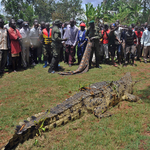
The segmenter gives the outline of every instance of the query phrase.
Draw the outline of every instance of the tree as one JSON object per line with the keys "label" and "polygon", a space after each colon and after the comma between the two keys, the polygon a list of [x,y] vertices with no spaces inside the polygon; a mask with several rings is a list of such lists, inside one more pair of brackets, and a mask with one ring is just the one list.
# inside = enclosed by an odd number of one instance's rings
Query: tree
{"label": "tree", "polygon": [[39,21],[41,21],[50,22],[52,19],[52,15],[55,9],[55,1],[53,0],[34,0],[33,7],[34,7],[34,11],[35,15],[37,15],[39,17]]}
{"label": "tree", "polygon": [[[125,24],[129,25],[133,23],[136,24],[140,24],[147,21],[150,22],[150,14],[149,16],[150,10],[150,1],[148,0],[104,0],[101,6],[99,5],[96,7],[92,7],[94,6],[90,3],[86,4],[86,13],[87,20],[91,19],[95,19],[96,23],[97,22],[101,19],[105,22],[109,23],[113,23],[117,21],[115,20],[119,20],[121,24]],[[112,13],[113,12],[115,13]]]}
{"label": "tree", "polygon": [[89,3],[84,5],[86,6],[86,13],[85,14],[87,18],[86,23],[88,26],[88,22],[91,20],[96,20],[96,12],[97,14],[96,9],[93,5],[94,4]]}
{"label": "tree", "polygon": [[2,4],[6,5],[5,6],[5,10],[7,13],[9,17],[8,18],[10,18],[10,17],[16,19],[14,20],[18,20],[20,18],[24,20],[30,22],[28,23],[32,23],[33,16],[34,17],[38,17],[34,15],[34,12],[33,5],[32,5],[28,3],[23,0],[2,0]]}
{"label": "tree", "polygon": [[76,19],[77,20],[81,20],[83,12],[84,12],[82,8],[82,0],[61,0],[57,2],[55,6],[55,10],[52,15],[53,20],[58,19],[59,19],[64,22],[67,21],[68,21],[72,18]]}
{"label": "tree", "polygon": [[72,18],[79,20],[81,20],[81,14],[83,14],[82,4],[82,0],[61,0],[57,1],[53,0],[2,0],[3,5],[4,3],[5,9],[5,10],[9,16],[10,16],[17,20],[17,19],[22,18],[22,19],[30,22],[31,24],[33,19],[34,18],[38,18],[40,22],[41,21],[49,22],[56,19],[60,19],[63,21],[69,21],[71,17]]}

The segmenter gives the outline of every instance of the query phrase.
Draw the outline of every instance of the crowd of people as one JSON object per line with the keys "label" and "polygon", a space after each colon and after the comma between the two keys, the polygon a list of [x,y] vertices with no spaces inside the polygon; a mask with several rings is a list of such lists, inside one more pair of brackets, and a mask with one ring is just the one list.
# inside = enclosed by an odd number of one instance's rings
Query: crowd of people
{"label": "crowd of people", "polygon": [[[44,63],[43,68],[47,68],[49,64],[48,73],[55,73],[55,71],[59,71],[59,62],[63,61],[71,67],[76,61],[75,57],[77,52],[78,64],[80,64],[83,55],[86,48],[87,42],[92,42],[92,49],[91,56],[89,62],[89,68],[91,68],[93,54],[95,54],[95,66],[101,69],[100,63],[112,64],[115,67],[122,64],[126,67],[130,62],[134,67],[135,58],[140,61],[142,56],[144,57],[144,62],[147,63],[147,59],[150,53],[150,26],[146,23],[140,26],[136,26],[133,24],[130,26],[120,25],[118,20],[110,25],[106,24],[100,24],[96,25],[92,19],[89,23],[89,27],[87,29],[85,23],[83,22],[80,23],[80,29],[76,26],[76,22],[74,19],[70,19],[70,22],[62,23],[59,19],[55,20],[52,26],[47,22],[42,21],[39,25],[39,21],[35,19],[33,23],[33,27],[29,27],[29,23],[20,19],[16,22],[14,19],[10,19],[9,25],[4,25],[4,20],[0,17],[0,74],[4,74],[6,66],[15,73],[18,69],[22,69],[26,70],[29,66],[34,66],[39,63]],[[114,60],[115,56],[118,59]]]}

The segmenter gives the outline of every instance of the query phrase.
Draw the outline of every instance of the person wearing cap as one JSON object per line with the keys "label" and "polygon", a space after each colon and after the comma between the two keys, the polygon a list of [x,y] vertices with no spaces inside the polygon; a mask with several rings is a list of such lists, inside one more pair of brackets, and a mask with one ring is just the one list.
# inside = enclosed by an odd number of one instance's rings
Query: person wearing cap
{"label": "person wearing cap", "polygon": [[86,31],[85,28],[86,27],[85,23],[82,22],[80,25],[81,28],[78,33],[77,44],[78,42],[77,53],[78,59],[78,63],[79,65],[82,59],[82,57],[84,53],[86,47],[87,41],[86,37],[85,36]]}
{"label": "person wearing cap", "polygon": [[76,27],[74,23],[75,23],[73,18],[71,19],[70,20],[70,24],[68,25],[67,26],[65,33],[63,38],[65,39],[65,38],[69,39],[65,42],[66,49],[65,54],[65,62],[69,64],[69,66],[70,68],[75,61],[74,54],[75,56],[75,48],[77,41],[78,32],[78,28]]}
{"label": "person wearing cap", "polygon": [[44,60],[45,65],[42,67],[45,68],[47,67],[47,60],[50,64],[52,57],[52,49],[51,45],[52,41],[51,37],[52,35],[52,28],[50,28],[50,24],[47,22],[45,25],[46,29],[45,27],[42,31],[43,44],[43,48]]}
{"label": "person wearing cap", "polygon": [[52,45],[51,43],[52,47],[52,58],[49,70],[48,69],[48,73],[53,73],[58,70],[58,66],[60,55],[59,57],[60,53],[61,43],[62,41],[66,41],[68,39],[62,39],[61,37],[61,33],[59,29],[61,27],[60,24],[61,23],[59,19],[57,19],[56,21],[55,19],[55,24],[52,29]]}
{"label": "person wearing cap", "polygon": [[23,23],[23,19],[19,19],[18,18],[17,23],[18,28],[17,28],[20,32],[21,27],[22,29]]}
{"label": "person wearing cap", "polygon": [[20,33],[22,37],[22,52],[21,50],[22,64],[24,69],[27,69],[27,66],[29,66],[29,32],[28,23],[27,22],[23,22],[23,26],[20,30]]}
{"label": "person wearing cap", "polygon": [[10,44],[9,35],[7,29],[4,28],[4,22],[2,18],[0,18],[0,74],[3,73],[4,73],[5,66],[7,61],[7,55],[8,51],[10,48]]}
{"label": "person wearing cap", "polygon": [[86,38],[88,38],[92,43],[92,47],[91,56],[89,62],[89,68],[91,68],[91,64],[93,55],[93,52],[95,52],[96,62],[96,68],[101,68],[103,67],[99,66],[100,58],[100,49],[99,42],[102,37],[101,32],[98,26],[95,26],[94,22],[93,20],[89,22],[90,27],[88,28],[86,34]]}

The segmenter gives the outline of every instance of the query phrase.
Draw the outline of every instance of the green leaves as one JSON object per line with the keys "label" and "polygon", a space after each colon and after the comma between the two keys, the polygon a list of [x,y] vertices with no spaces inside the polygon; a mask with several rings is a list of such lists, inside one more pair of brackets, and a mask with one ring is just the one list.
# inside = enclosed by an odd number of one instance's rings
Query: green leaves
{"label": "green leaves", "polygon": [[[87,22],[88,24],[89,20],[93,20],[93,19],[97,22],[99,22],[101,18],[104,22],[112,23],[116,21],[117,20],[119,20],[121,24],[124,24],[129,25],[133,23],[135,24],[142,23],[142,21],[146,21],[149,20],[150,22],[150,18],[148,14],[150,11],[150,2],[147,0],[142,1],[142,0],[105,0],[102,4],[97,6],[98,7],[93,7],[93,4],[89,3],[85,5],[86,7],[86,12],[85,14],[87,18]],[[143,15],[144,13],[144,17]],[[114,13],[115,12],[117,13]]]}
{"label": "green leaves", "polygon": [[83,15],[84,11],[82,8],[82,0],[61,0],[56,3],[55,4],[55,9],[53,13],[52,14],[52,18],[53,20],[58,19],[59,19],[64,22],[68,21],[72,18],[76,19],[77,20],[81,20],[83,19]]}

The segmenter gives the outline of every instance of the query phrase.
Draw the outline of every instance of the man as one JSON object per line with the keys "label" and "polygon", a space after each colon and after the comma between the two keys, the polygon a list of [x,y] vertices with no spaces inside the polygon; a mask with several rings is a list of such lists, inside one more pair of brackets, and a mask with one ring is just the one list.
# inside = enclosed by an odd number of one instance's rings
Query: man
{"label": "man", "polygon": [[17,24],[18,28],[17,28],[20,32],[21,27],[22,29],[23,24],[23,20],[22,19],[18,19],[17,22]]}
{"label": "man", "polygon": [[95,25],[93,20],[89,22],[90,27],[87,29],[86,36],[92,43],[92,48],[91,55],[89,63],[89,68],[91,68],[91,64],[93,55],[93,52],[95,52],[96,62],[96,68],[101,68],[103,67],[99,66],[100,52],[99,40],[100,40],[102,36],[100,32],[98,27],[96,26]]}
{"label": "man", "polygon": [[23,27],[20,29],[20,33],[22,37],[22,49],[21,53],[22,59],[22,64],[24,69],[27,69],[27,67],[29,64],[29,34],[28,23],[27,22],[23,22]]}
{"label": "man", "polygon": [[125,34],[125,38],[126,52],[126,58],[125,67],[128,60],[129,63],[129,56],[131,53],[132,64],[134,67],[134,57],[135,49],[134,40],[138,38],[137,37],[135,33],[135,32],[132,31],[132,27],[129,27],[127,32]]}
{"label": "man", "polygon": [[52,50],[51,46],[52,38],[51,40],[52,32],[52,28],[50,28],[50,24],[48,23],[45,24],[46,29],[45,27],[42,32],[43,40],[43,47],[44,61],[45,65],[42,67],[45,68],[47,67],[47,60],[50,64],[52,57]]}
{"label": "man", "polygon": [[142,48],[144,45],[144,62],[147,63],[147,57],[148,51],[150,55],[150,25],[148,25],[148,29],[144,31],[141,39]]}
{"label": "man", "polygon": [[14,19],[10,19],[9,24],[10,27],[8,31],[9,32],[9,36],[11,41],[11,55],[12,59],[13,71],[16,72],[18,64],[19,59],[19,55],[21,51],[21,46],[19,42],[20,41],[22,37],[20,33],[16,28],[16,23]]}
{"label": "man", "polygon": [[106,62],[107,62],[109,58],[108,45],[108,41],[109,43],[108,37],[110,30],[109,31],[108,26],[106,23],[104,26],[104,30],[101,31],[102,37],[102,42],[103,46],[102,44],[103,51],[105,55]]}
{"label": "man", "polygon": [[124,28],[119,25],[119,20],[117,23],[116,21],[116,26],[118,26],[118,29],[114,32],[116,36],[117,39],[115,43],[117,48],[118,60],[119,65],[121,65],[122,51],[122,46],[121,35],[122,31]]}
{"label": "man", "polygon": [[114,67],[118,67],[117,66],[114,60],[116,47],[115,48],[116,35],[114,33],[115,29],[113,24],[111,25],[110,26],[110,30],[111,28],[110,32],[108,36],[108,45],[109,51],[111,55],[111,60]]}
{"label": "man", "polygon": [[0,18],[0,74],[3,73],[4,73],[5,66],[7,61],[7,55],[8,51],[10,48],[10,44],[9,35],[7,29],[4,29],[4,22],[2,18]]}
{"label": "man", "polygon": [[[18,19],[17,22],[17,31],[18,29],[20,33],[20,29],[22,28],[23,23],[23,19]],[[21,68],[22,62],[22,53],[20,51],[19,57],[18,68]],[[22,45],[22,41],[20,41],[21,47],[21,49],[23,49]]]}
{"label": "man", "polygon": [[34,66],[38,63],[37,58],[37,53],[39,46],[40,41],[39,38],[39,33],[38,26],[39,26],[37,22],[36,23],[35,21],[34,26],[30,31],[29,35],[31,48],[31,61],[33,66]]}
{"label": "man", "polygon": [[81,28],[78,33],[77,44],[78,42],[77,53],[78,59],[78,63],[79,65],[81,61],[86,47],[87,41],[86,36],[85,38],[86,34],[85,35],[86,32],[85,27],[86,27],[85,23],[82,22],[80,25]]}
{"label": "man", "polygon": [[56,20],[55,21],[55,25],[53,26],[52,33],[52,58],[49,70],[47,71],[50,73],[55,73],[56,70],[57,72],[59,60],[60,56],[59,57],[60,53],[61,43],[62,41],[66,41],[68,39],[61,39],[61,33],[59,29],[60,27],[60,20],[58,19]]}
{"label": "man", "polygon": [[69,39],[65,42],[66,46],[66,51],[65,55],[66,54],[65,58],[65,62],[69,64],[70,68],[71,66],[75,61],[74,55],[75,53],[75,47],[77,42],[78,30],[78,29],[75,25],[74,19],[71,19],[70,21],[70,25],[67,25],[67,27],[63,38],[66,39],[66,38]]}
{"label": "man", "polygon": [[138,41],[135,41],[136,48],[137,52],[136,55],[137,53],[137,60],[140,60],[141,54],[141,38],[143,33],[142,32],[140,29],[141,28],[136,27],[135,29],[135,33],[137,37]]}
{"label": "man", "polygon": [[43,21],[41,21],[41,25],[39,29],[39,31],[40,41],[38,50],[37,54],[38,58],[38,62],[41,63],[41,59],[43,52],[43,36],[42,31],[45,27],[45,22]]}

